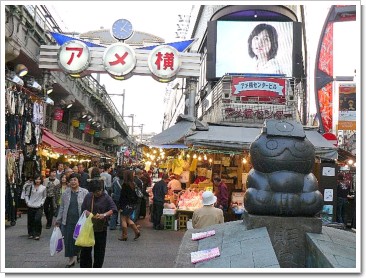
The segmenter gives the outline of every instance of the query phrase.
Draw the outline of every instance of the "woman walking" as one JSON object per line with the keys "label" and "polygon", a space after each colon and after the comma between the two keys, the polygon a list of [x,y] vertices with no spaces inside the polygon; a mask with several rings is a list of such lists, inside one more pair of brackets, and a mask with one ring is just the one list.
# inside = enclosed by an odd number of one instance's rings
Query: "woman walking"
{"label": "woman walking", "polygon": [[81,210],[81,206],[85,197],[89,191],[79,186],[80,182],[80,175],[75,173],[70,175],[69,180],[70,186],[67,188],[65,190],[61,197],[61,201],[58,214],[56,219],[55,226],[61,226],[61,230],[64,237],[65,251],[65,257],[69,257],[69,263],[64,267],[69,268],[75,265],[79,251],[80,251],[79,247],[75,245],[75,239],[73,238],[73,234],[75,227],[82,212]]}
{"label": "woman walking", "polygon": [[130,218],[137,204],[138,198],[135,192],[135,188],[136,184],[134,182],[134,172],[130,170],[126,170],[124,173],[123,183],[119,202],[121,210],[121,216],[122,236],[117,239],[125,242],[127,239],[127,227],[130,226],[135,234],[134,240],[137,240],[140,236],[140,232],[137,227],[135,223]]}
{"label": "woman walking", "polygon": [[24,195],[25,202],[28,208],[27,217],[28,238],[31,239],[39,240],[42,232],[42,224],[43,206],[46,199],[46,187],[42,183],[42,177],[36,174],[34,177],[34,183],[27,187],[26,191]]}
{"label": "woman walking", "polygon": [[[95,242],[95,247],[81,247],[80,260],[80,268],[100,268],[103,266],[105,254],[107,235],[107,227],[108,219],[117,209],[117,208],[111,197],[104,192],[104,180],[100,178],[99,172],[99,168],[92,168],[92,179],[88,180],[90,191],[86,196],[81,207],[82,211],[86,210],[88,216],[91,211],[94,215],[92,219],[94,232]],[[94,262],[93,264],[92,253],[93,248],[94,248]]]}
{"label": "woman walking", "polygon": [[57,200],[60,181],[56,178],[56,168],[50,170],[50,176],[44,180],[43,184],[46,188],[46,197],[47,195],[44,205],[44,213],[46,217],[47,221],[46,225],[46,229],[50,229],[52,225],[52,221],[54,216],[57,209]]}

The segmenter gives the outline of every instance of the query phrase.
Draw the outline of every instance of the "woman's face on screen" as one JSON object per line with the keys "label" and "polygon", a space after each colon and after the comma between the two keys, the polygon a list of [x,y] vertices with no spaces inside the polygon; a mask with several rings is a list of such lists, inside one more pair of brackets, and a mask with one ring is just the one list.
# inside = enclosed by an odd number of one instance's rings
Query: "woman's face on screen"
{"label": "woman's face on screen", "polygon": [[259,35],[253,37],[252,42],[252,49],[254,54],[258,57],[266,57],[271,48],[271,41],[267,31],[265,30],[264,30],[258,34]]}

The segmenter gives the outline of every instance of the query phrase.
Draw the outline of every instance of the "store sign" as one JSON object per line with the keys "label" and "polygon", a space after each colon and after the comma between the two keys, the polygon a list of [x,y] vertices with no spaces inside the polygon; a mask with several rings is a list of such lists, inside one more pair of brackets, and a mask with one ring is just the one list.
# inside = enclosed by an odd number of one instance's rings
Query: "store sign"
{"label": "store sign", "polygon": [[[132,52],[125,47],[122,49],[110,46],[108,51],[102,47],[88,47],[80,46],[84,43],[75,40],[66,42],[62,46],[46,45],[41,45],[39,57],[39,68],[54,71],[59,71],[60,69],[69,74],[80,74],[84,70],[84,74],[99,73],[107,73],[120,80],[124,80],[131,75],[150,76],[160,82],[167,82],[175,78],[200,77],[201,55],[198,53],[180,52],[173,47],[166,45],[157,46],[151,50],[135,48]],[[88,60],[85,55],[88,48],[90,60],[88,67]],[[137,61],[133,62],[132,57],[133,52]],[[67,51],[65,45],[69,45]],[[131,64],[129,61],[130,57],[132,59]],[[114,45],[121,45],[119,42]]]}
{"label": "store sign", "polygon": [[72,41],[67,42],[61,46],[58,52],[58,64],[61,69],[65,72],[69,74],[79,74],[89,67],[91,59],[89,48],[83,42],[75,40],[70,40]]}
{"label": "store sign", "polygon": [[156,79],[161,82],[168,82],[174,79],[181,66],[181,60],[178,51],[174,48],[170,46],[166,45],[161,45],[156,47],[150,52],[148,60],[148,65],[151,72]]}
{"label": "store sign", "polygon": [[126,79],[131,76],[131,74],[136,65],[136,56],[134,51],[129,45],[122,43],[115,43],[108,47],[105,51],[103,57],[103,65],[106,71],[115,79],[122,80]]}
{"label": "store sign", "polygon": [[236,77],[232,77],[232,96],[239,97],[241,98],[241,102],[254,102],[267,103],[278,104],[285,103],[286,79],[280,78],[258,78]]}

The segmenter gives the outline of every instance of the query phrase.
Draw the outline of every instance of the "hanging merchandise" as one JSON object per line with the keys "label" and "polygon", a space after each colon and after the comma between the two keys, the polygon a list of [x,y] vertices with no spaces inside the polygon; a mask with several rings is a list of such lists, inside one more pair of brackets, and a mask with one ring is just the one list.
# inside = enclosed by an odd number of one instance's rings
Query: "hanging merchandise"
{"label": "hanging merchandise", "polygon": [[173,174],[179,175],[183,172],[183,168],[184,162],[183,160],[178,158],[179,159],[174,159],[172,162],[172,170]]}
{"label": "hanging merchandise", "polygon": [[197,158],[193,158],[192,161],[190,168],[191,173],[192,172],[195,172],[196,170],[198,161]]}
{"label": "hanging merchandise", "polygon": [[9,82],[6,82],[5,99],[6,99],[5,114],[5,144],[6,148],[5,152],[6,156],[6,211],[7,219],[11,221],[11,225],[15,225],[17,210],[21,201],[20,196],[26,177],[41,173],[41,167],[40,158],[37,154],[37,150],[38,146],[41,142],[42,134],[41,127],[44,123],[43,119],[44,107],[43,100],[24,87],[18,87]]}

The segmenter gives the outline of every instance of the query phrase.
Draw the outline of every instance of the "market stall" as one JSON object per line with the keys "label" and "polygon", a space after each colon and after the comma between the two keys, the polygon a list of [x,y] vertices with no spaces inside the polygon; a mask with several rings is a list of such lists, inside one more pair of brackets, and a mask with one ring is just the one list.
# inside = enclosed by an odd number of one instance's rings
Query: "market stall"
{"label": "market stall", "polygon": [[[184,229],[190,226],[188,222],[192,217],[193,211],[202,206],[202,193],[207,190],[210,191],[215,191],[212,178],[218,175],[227,186],[229,194],[229,204],[230,208],[232,202],[231,197],[233,193],[241,193],[245,192],[246,176],[250,169],[250,159],[247,152],[243,151],[236,151],[221,149],[197,148],[175,149],[161,149],[149,147],[144,150],[145,165],[148,165],[148,169],[155,167],[159,169],[159,173],[164,172],[179,179],[182,189],[181,191],[175,192],[168,191],[166,198],[166,209],[174,209],[174,213],[168,210],[166,215],[173,215],[172,217],[164,217],[171,222],[173,216],[178,229]],[[230,209],[226,219],[231,221],[235,217]],[[243,202],[236,202],[235,207],[243,208]]]}
{"label": "market stall", "polygon": [[5,181],[6,190],[5,191],[6,196],[5,200],[6,216],[11,225],[15,225],[18,211],[20,205],[20,195],[26,178],[35,174],[41,174],[41,161],[38,148],[42,140],[42,131],[41,126],[43,123],[43,99],[33,92],[24,87],[17,85],[10,81],[6,80],[5,85],[5,163],[6,170]]}

